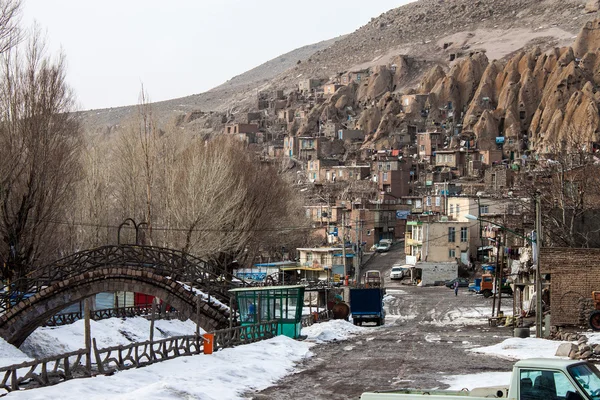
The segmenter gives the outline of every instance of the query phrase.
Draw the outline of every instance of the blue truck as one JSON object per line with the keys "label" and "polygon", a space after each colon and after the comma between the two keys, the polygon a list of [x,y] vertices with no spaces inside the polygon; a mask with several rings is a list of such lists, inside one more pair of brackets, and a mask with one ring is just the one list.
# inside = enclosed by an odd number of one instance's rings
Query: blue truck
{"label": "blue truck", "polygon": [[350,308],[354,325],[362,325],[363,322],[375,322],[376,327],[385,323],[385,313],[383,305],[383,297],[386,290],[380,287],[378,288],[356,288],[350,289]]}

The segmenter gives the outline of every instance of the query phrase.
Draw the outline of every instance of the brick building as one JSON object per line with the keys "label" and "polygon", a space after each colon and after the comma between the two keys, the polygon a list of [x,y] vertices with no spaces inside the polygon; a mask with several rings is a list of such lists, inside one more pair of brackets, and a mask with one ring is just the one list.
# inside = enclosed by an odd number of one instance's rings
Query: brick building
{"label": "brick building", "polygon": [[556,326],[583,325],[587,326],[587,318],[591,309],[591,292],[600,289],[600,249],[570,248],[541,248],[540,255],[541,275],[550,274],[551,278],[550,301],[552,313],[551,318],[551,325]]}

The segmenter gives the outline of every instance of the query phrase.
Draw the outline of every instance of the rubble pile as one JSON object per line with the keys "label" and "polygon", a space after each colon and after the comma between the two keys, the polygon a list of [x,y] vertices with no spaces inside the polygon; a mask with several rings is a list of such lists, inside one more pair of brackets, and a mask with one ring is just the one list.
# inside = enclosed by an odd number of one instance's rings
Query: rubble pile
{"label": "rubble pile", "polygon": [[600,359],[600,344],[589,344],[587,336],[581,334],[559,330],[552,335],[550,339],[568,342],[571,343],[564,343],[560,345],[556,353],[557,356],[569,357],[571,359]]}

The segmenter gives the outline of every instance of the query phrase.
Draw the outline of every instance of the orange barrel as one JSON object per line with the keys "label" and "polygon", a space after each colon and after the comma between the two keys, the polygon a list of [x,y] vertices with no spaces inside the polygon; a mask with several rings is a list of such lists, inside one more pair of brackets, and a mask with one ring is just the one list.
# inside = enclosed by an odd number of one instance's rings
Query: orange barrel
{"label": "orange barrel", "polygon": [[204,354],[211,354],[213,353],[214,343],[214,334],[210,333],[207,333],[203,335],[204,342],[203,349]]}

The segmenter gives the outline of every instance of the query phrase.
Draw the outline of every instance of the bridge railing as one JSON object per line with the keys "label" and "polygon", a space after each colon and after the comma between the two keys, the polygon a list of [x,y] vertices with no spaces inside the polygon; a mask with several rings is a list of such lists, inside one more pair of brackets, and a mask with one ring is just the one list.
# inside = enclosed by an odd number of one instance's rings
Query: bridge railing
{"label": "bridge railing", "polygon": [[[52,357],[1,367],[0,372],[2,379],[0,383],[0,389],[9,392],[17,390],[53,385],[70,379],[94,376],[100,374],[111,374],[116,371],[140,367],[175,358],[181,356],[199,354],[204,351],[204,338],[196,335],[187,335],[168,338],[155,341],[147,341],[99,349],[94,338],[91,355],[84,349]],[[214,343],[216,348],[226,348],[272,338],[277,335],[277,324],[276,320],[248,326],[241,326],[215,331]]]}
{"label": "bridge railing", "polygon": [[[101,320],[115,317],[120,318],[126,317],[147,316],[152,313],[152,304],[143,304],[134,306],[113,308],[93,310],[91,312],[90,318],[94,320]],[[64,313],[53,315],[43,326],[60,326],[70,324],[76,321],[84,318],[83,312]],[[169,317],[175,317],[179,314],[175,310],[165,311]],[[157,312],[157,318],[160,318],[159,314]]]}

